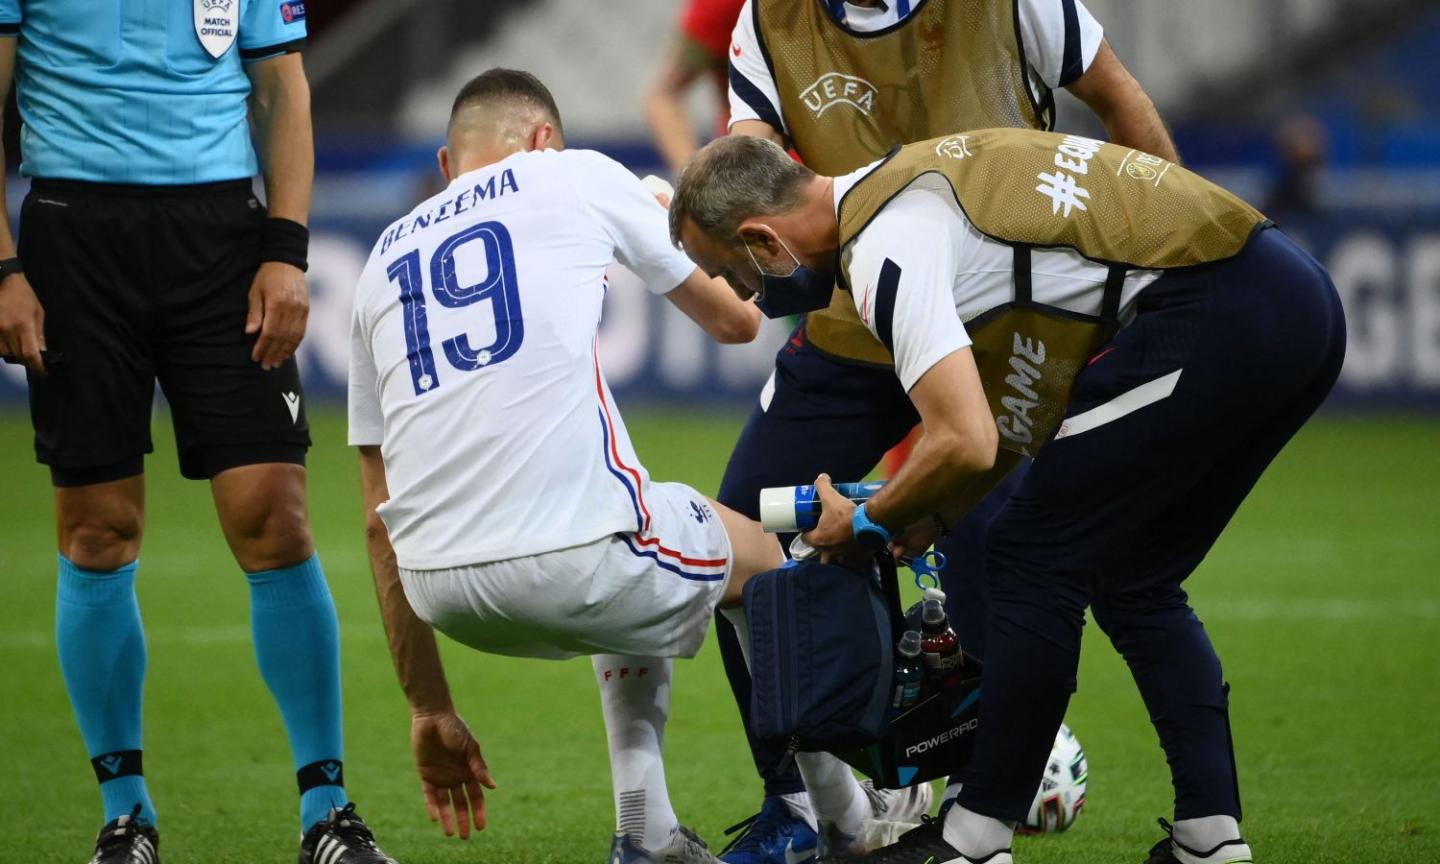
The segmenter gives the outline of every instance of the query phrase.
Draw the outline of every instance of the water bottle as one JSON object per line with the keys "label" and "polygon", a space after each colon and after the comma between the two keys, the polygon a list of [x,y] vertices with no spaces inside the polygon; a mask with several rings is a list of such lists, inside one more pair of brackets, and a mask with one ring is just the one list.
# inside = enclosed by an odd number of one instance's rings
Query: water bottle
{"label": "water bottle", "polygon": [[944,689],[960,683],[963,663],[963,655],[957,634],[950,625],[942,603],[937,599],[931,598],[924,601],[922,613],[922,649],[926,678],[934,685]]}
{"label": "water bottle", "polygon": [[[815,485],[802,485],[790,487],[774,487],[762,489],[760,495],[760,520],[764,531],[772,533],[785,533],[809,531],[817,527],[821,512],[821,503]],[[841,496],[845,496],[858,505],[869,499],[884,485],[884,481],[856,483],[838,483],[833,486]]]}
{"label": "water bottle", "polygon": [[915,706],[920,700],[924,678],[924,666],[921,658],[922,650],[922,639],[920,631],[907,630],[903,635],[896,649],[894,676],[894,694],[892,700],[893,715],[897,715]]}
{"label": "water bottle", "polygon": [[905,623],[906,629],[923,631],[923,612],[926,601],[934,599],[943,605],[946,601],[946,594],[939,588],[929,587],[925,589],[923,599],[917,601],[905,611]]}

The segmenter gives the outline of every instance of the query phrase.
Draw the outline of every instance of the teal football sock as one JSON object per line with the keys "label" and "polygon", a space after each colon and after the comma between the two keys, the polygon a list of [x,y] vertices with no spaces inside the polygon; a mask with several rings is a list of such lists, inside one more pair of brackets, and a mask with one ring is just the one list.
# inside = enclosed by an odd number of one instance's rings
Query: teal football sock
{"label": "teal football sock", "polygon": [[147,662],[146,645],[135,589],[136,561],[110,572],[85,570],[59,555],[56,619],[56,636],[61,669],[72,707],[100,786],[107,822],[131,814],[138,804],[141,819],[153,825],[158,821],[142,772],[142,694]]}
{"label": "teal football sock", "polygon": [[301,793],[301,820],[303,832],[326,818],[331,808],[342,808],[348,803],[343,780],[343,742],[338,625],[335,608],[317,555],[290,567],[247,574],[251,590],[253,638],[260,672],[278,705],[288,735]]}

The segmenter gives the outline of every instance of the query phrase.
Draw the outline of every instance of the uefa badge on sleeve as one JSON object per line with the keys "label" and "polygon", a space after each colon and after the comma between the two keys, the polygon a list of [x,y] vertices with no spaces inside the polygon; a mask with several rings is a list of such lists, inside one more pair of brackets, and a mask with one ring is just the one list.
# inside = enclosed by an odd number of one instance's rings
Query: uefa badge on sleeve
{"label": "uefa badge on sleeve", "polygon": [[213,58],[218,59],[227,52],[235,40],[238,29],[240,0],[193,0],[194,22],[196,33],[202,46]]}

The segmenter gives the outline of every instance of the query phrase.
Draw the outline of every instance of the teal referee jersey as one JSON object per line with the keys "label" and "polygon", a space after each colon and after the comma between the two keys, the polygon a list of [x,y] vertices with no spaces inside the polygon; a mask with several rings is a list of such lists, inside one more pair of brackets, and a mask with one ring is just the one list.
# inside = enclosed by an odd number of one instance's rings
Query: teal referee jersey
{"label": "teal referee jersey", "polygon": [[247,99],[251,88],[244,64],[300,49],[305,37],[305,0],[0,0],[0,34],[18,37],[17,94],[23,126],[21,174],[33,177],[147,185],[195,184],[251,177],[259,168],[247,122]]}

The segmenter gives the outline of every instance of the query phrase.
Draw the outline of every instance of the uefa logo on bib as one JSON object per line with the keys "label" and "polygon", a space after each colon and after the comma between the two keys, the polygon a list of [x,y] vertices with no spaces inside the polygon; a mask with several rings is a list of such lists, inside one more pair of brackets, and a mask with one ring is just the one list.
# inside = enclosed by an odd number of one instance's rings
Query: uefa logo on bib
{"label": "uefa logo on bib", "polygon": [[218,59],[228,51],[236,39],[238,28],[240,0],[193,0],[194,28],[202,46],[212,58]]}
{"label": "uefa logo on bib", "polygon": [[836,72],[832,72],[821,76],[800,94],[802,101],[814,114],[817,119],[837,105],[848,105],[868,116],[872,114],[877,93],[876,87],[865,79]]}

